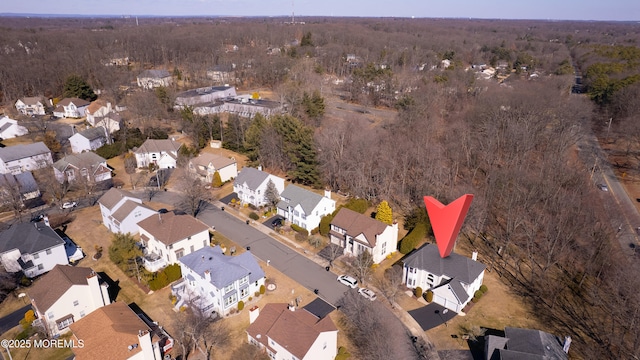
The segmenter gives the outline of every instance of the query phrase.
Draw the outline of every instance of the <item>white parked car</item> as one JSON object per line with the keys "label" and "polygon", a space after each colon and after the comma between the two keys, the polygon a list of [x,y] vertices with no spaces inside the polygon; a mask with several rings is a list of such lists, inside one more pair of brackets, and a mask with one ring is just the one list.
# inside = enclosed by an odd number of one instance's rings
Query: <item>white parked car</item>
{"label": "white parked car", "polygon": [[340,275],[339,277],[338,275],[337,281],[351,288],[356,288],[357,286],[358,281],[354,278],[350,276],[346,275]]}
{"label": "white parked car", "polygon": [[64,202],[60,208],[61,209],[68,209],[73,208],[77,206],[77,203],[74,201],[70,202]]}
{"label": "white parked car", "polygon": [[608,186],[605,184],[598,184],[597,186],[601,191],[605,191],[605,192],[609,191]]}
{"label": "white parked car", "polygon": [[366,288],[360,288],[358,291],[358,293],[367,299],[371,301],[375,301],[377,297],[375,293],[371,290]]}

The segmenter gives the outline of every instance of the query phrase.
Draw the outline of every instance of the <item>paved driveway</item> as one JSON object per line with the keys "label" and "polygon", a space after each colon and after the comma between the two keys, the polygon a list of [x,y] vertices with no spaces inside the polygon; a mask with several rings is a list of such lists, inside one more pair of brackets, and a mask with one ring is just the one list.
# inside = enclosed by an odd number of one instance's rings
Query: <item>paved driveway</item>
{"label": "paved driveway", "polygon": [[31,309],[31,305],[27,305],[23,307],[4,317],[0,318],[0,334],[2,334],[16,326],[18,326],[21,319],[23,319],[26,312]]}
{"label": "paved driveway", "polygon": [[443,313],[445,309],[444,307],[440,305],[435,303],[430,304],[425,306],[408,312],[418,323],[425,331],[440,325],[454,318],[457,314],[452,311],[447,309],[447,313]]}

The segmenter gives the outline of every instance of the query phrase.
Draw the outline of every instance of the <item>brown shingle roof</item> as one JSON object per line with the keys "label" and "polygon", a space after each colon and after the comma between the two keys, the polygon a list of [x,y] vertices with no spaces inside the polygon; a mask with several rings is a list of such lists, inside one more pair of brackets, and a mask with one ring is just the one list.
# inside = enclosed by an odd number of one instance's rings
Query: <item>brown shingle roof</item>
{"label": "brown shingle roof", "polygon": [[98,203],[104,206],[110,210],[113,210],[113,208],[123,197],[136,198],[138,197],[127,191],[115,188],[112,188],[104,194],[98,201]]}
{"label": "brown shingle roof", "polygon": [[101,99],[96,99],[98,100],[93,101],[88,107],[86,111],[87,112],[90,114],[92,114],[94,113],[102,107],[106,107],[107,106],[107,102],[105,100]]}
{"label": "brown shingle roof", "polygon": [[108,359],[128,359],[142,350],[139,345],[131,350],[127,349],[129,345],[139,344],[138,335],[139,331],[150,331],[149,327],[123,302],[117,302],[97,309],[83,318],[70,325],[70,329],[78,340],[83,340],[85,347],[72,349],[78,360],[89,359],[103,360]]}
{"label": "brown shingle roof", "polygon": [[387,227],[387,225],[377,220],[344,207],[339,211],[331,222],[330,224],[346,230],[347,235],[355,238],[357,235],[363,234],[369,244],[372,248],[376,246],[376,235],[382,234]]}
{"label": "brown shingle roof", "polygon": [[150,233],[156,239],[166,245],[170,245],[176,242],[204,231],[208,231],[209,227],[200,221],[189,215],[177,215],[171,212],[156,216],[152,216],[138,223],[139,227]]}
{"label": "brown shingle roof", "polygon": [[337,331],[336,327],[332,320],[328,316],[320,319],[303,309],[299,309],[294,311],[290,311],[287,304],[276,304],[272,303],[266,305],[260,312],[259,316],[246,330],[249,335],[255,339],[268,345],[268,338],[272,339],[281,346],[285,348],[292,354],[298,358],[303,359],[319,335],[324,332]]}
{"label": "brown shingle roof", "polygon": [[214,168],[218,170],[230,165],[236,163],[236,160],[226,157],[210,153],[203,153],[196,157],[190,160],[195,165],[208,166],[210,162]]}
{"label": "brown shingle roof", "polygon": [[134,210],[139,206],[145,208],[150,209],[148,206],[135,202],[131,200],[126,200],[112,215],[112,217],[117,220],[121,222]]}
{"label": "brown shingle roof", "polygon": [[141,154],[153,153],[168,152],[177,152],[182,144],[174,140],[170,139],[147,139],[134,153]]}
{"label": "brown shingle roof", "polygon": [[80,267],[75,267],[64,265],[56,265],[53,269],[39,279],[28,292],[30,298],[34,301],[41,312],[45,312],[68,290],[74,285],[87,285],[87,279],[93,272],[92,268]]}

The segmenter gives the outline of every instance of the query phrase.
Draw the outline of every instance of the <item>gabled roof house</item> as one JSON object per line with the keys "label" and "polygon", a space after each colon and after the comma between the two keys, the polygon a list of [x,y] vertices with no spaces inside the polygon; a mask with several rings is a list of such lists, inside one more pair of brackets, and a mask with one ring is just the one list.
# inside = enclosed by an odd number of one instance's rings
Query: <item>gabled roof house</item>
{"label": "gabled roof house", "polygon": [[110,188],[98,201],[102,217],[103,224],[113,233],[129,233],[133,234],[138,233],[138,222],[156,214],[156,211],[151,209],[142,203],[142,200],[131,193],[127,191],[115,188]]}
{"label": "gabled roof house", "polygon": [[75,98],[66,98],[57,103],[57,107],[54,110],[54,115],[59,117],[70,118],[79,118],[85,116],[85,111],[91,103],[83,99]]}
{"label": "gabled roof house", "polygon": [[365,215],[343,207],[340,209],[331,222],[329,236],[332,243],[344,248],[344,254],[353,256],[357,256],[366,251],[372,255],[374,263],[378,264],[390,254],[396,250],[398,238],[398,227],[397,223],[388,225],[380,221]]}
{"label": "gabled roof house", "polygon": [[108,166],[106,160],[93,152],[83,152],[83,153],[67,155],[53,164],[54,174],[57,180],[62,184],[65,180],[71,183],[82,181],[95,184],[112,179],[111,170]]}
{"label": "gabled roof house", "polygon": [[17,100],[15,104],[16,109],[22,114],[30,116],[31,115],[45,115],[45,103],[41,97],[24,97]]}
{"label": "gabled roof house", "polygon": [[273,182],[278,194],[283,193],[285,186],[285,180],[282,178],[265,172],[258,168],[244,167],[236,177],[233,184],[233,189],[241,202],[251,204],[257,207],[261,207],[268,203],[268,201],[265,196],[269,181]]}
{"label": "gabled roof house", "polygon": [[222,182],[226,182],[238,176],[236,159],[210,153],[202,153],[199,155],[189,160],[188,168],[191,173],[196,174],[203,182],[211,184],[215,171],[219,173]]}
{"label": "gabled roof house", "polygon": [[32,278],[47,272],[54,268],[57,265],[68,265],[68,259],[65,247],[65,242],[53,229],[41,222],[33,222],[29,223],[20,223],[14,224],[8,229],[0,233],[0,261],[7,272],[15,273],[21,271],[28,277]]}
{"label": "gabled roof house", "polygon": [[159,87],[169,87],[172,83],[172,79],[171,75],[167,70],[163,69],[151,70],[146,70],[141,73],[137,76],[137,82],[138,86],[147,89],[151,89]]}
{"label": "gabled roof house", "polygon": [[425,291],[429,290],[433,292],[433,301],[455,312],[460,313],[473,297],[475,292],[481,287],[484,276],[485,265],[477,261],[477,252],[470,258],[453,253],[446,257],[441,257],[437,246],[433,244],[427,244],[407,255],[403,261],[403,282],[408,287],[414,289],[419,286]]}
{"label": "gabled roof house", "polygon": [[296,359],[301,360],[333,360],[337,354],[337,328],[329,316],[320,318],[303,309],[299,309],[283,303],[269,303],[262,309],[254,307],[250,309],[250,324],[246,330],[249,343],[265,350],[271,359],[282,360]]}
{"label": "gabled roof house", "polygon": [[323,216],[332,213],[335,209],[335,201],[331,199],[331,192],[325,190],[324,196],[315,193],[295,185],[288,185],[280,195],[281,201],[277,204],[278,214],[282,216],[288,221],[304,228],[310,231],[319,226],[320,220]]}
{"label": "gabled roof house", "polygon": [[170,168],[175,168],[176,166],[178,151],[182,144],[172,139],[147,139],[135,152],[136,159],[138,168],[142,168],[147,167],[151,164],[155,164],[159,169]]}
{"label": "gabled roof house", "polygon": [[549,359],[560,360],[564,360],[568,359],[568,353],[571,342],[571,337],[567,336],[564,340],[552,334],[539,330],[509,327],[505,327],[505,336],[489,335],[485,335],[485,360],[545,360]]}
{"label": "gabled roof house", "polygon": [[53,163],[51,152],[43,142],[38,142],[31,144],[22,144],[0,148],[0,174],[10,173],[15,175],[21,173],[47,167]]}
{"label": "gabled roof house", "polygon": [[101,279],[99,275],[90,268],[84,267],[75,267],[63,265],[56,265],[51,271],[40,278],[35,283],[28,291],[32,306],[40,324],[45,330],[49,336],[54,336],[67,331],[69,325],[92,312],[96,309],[111,303],[108,291],[108,284]]}
{"label": "gabled roof house", "polygon": [[33,199],[39,197],[41,194],[37,183],[31,172],[25,172],[14,175],[9,173],[5,174],[0,174],[0,194],[0,201],[15,201],[18,195],[22,201]]}
{"label": "gabled roof house", "polygon": [[98,126],[99,127],[90,128],[83,130],[72,135],[69,139],[71,147],[73,153],[80,153],[86,151],[93,151],[110,142],[110,139],[104,127]]}
{"label": "gabled roof house", "polygon": [[0,139],[9,139],[21,136],[28,134],[28,129],[25,127],[18,124],[17,120],[12,119],[6,116],[2,116],[4,117],[0,117]]}
{"label": "gabled roof house", "polygon": [[196,306],[205,314],[217,313],[224,316],[237,307],[239,301],[247,302],[249,297],[259,291],[265,280],[265,274],[250,251],[234,256],[225,256],[219,246],[212,247],[208,246],[200,249],[179,259],[182,275],[182,281],[172,287],[172,291],[179,299],[175,305],[178,310],[182,305],[191,306]]}

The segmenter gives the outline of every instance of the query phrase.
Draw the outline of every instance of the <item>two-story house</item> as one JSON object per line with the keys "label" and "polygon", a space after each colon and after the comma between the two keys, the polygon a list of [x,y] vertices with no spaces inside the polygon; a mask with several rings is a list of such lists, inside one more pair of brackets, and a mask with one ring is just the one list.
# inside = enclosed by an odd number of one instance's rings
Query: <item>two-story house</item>
{"label": "two-story house", "polygon": [[250,324],[246,330],[249,343],[260,348],[265,349],[270,359],[279,360],[333,360],[337,354],[337,328],[329,316],[320,318],[304,308],[299,309],[283,303],[270,303],[265,305],[263,309],[259,309],[257,306],[250,309]]}
{"label": "two-story house", "polygon": [[144,89],[151,89],[159,87],[169,87],[172,83],[172,79],[171,75],[168,71],[163,69],[157,70],[146,70],[141,73],[137,76],[137,82],[138,86]]}
{"label": "two-story house", "polygon": [[102,280],[98,274],[90,268],[56,265],[51,271],[40,278],[35,283],[28,291],[32,307],[40,324],[50,337],[66,332],[69,325],[99,308],[111,303],[108,291],[108,284]]}
{"label": "two-story house", "polygon": [[47,167],[53,164],[51,152],[43,142],[39,142],[31,144],[22,144],[0,148],[0,174],[10,173],[16,175],[23,172],[31,171]]}
{"label": "two-story house", "polygon": [[178,154],[178,151],[182,144],[172,139],[147,139],[135,152],[136,161],[139,168],[147,167],[152,164],[161,169],[168,168],[175,168]]}
{"label": "two-story house", "polygon": [[283,178],[267,173],[259,169],[244,167],[234,180],[233,189],[237,195],[239,200],[244,204],[251,204],[257,207],[261,207],[268,203],[268,199],[266,199],[265,194],[270,181],[273,183],[278,194],[283,193],[285,186],[285,182]]}
{"label": "two-story house", "polygon": [[92,126],[95,126],[96,121],[96,117],[102,117],[112,111],[111,103],[102,99],[98,99],[90,103],[85,112],[87,122]]}
{"label": "two-story house", "polygon": [[232,309],[236,308],[239,301],[247,302],[248,298],[259,291],[265,280],[265,274],[254,257],[249,251],[233,256],[225,256],[219,246],[202,248],[179,259],[182,275],[182,281],[171,289],[179,299],[175,307],[185,306],[196,306],[205,314],[215,313],[221,315],[227,315]]}
{"label": "two-story house", "polygon": [[199,155],[189,160],[188,168],[191,173],[196,175],[204,182],[209,184],[212,182],[215,172],[219,173],[222,183],[238,176],[237,167],[237,163],[235,159],[226,157],[220,155],[209,153],[202,153]]}
{"label": "two-story house", "polygon": [[477,261],[477,252],[470,258],[453,253],[446,257],[442,258],[436,244],[426,244],[406,257],[403,261],[403,282],[409,288],[413,289],[420,287],[425,291],[429,290],[433,292],[433,301],[455,312],[459,313],[473,298],[475,291],[479,290],[484,278],[485,265]]}
{"label": "two-story house", "polygon": [[102,218],[103,225],[108,228],[111,233],[128,233],[135,234],[139,232],[138,222],[156,214],[156,211],[151,209],[142,203],[142,200],[131,193],[127,191],[115,188],[110,188],[98,201]]}
{"label": "two-story house", "polygon": [[295,185],[288,185],[280,195],[281,199],[277,206],[279,215],[280,215],[290,222],[306,229],[309,231],[319,226],[320,220],[323,216],[332,213],[335,209],[335,201],[331,199],[331,192],[325,190],[325,196],[320,195]]}
{"label": "two-story house", "polygon": [[510,327],[505,327],[504,332],[504,336],[494,335],[485,335],[484,358],[490,360],[531,359],[543,359],[568,360],[568,352],[572,341],[570,336],[565,336],[564,339],[555,335],[540,330]]}
{"label": "two-story house", "polygon": [[86,151],[94,151],[106,144],[110,144],[110,138],[105,128],[101,126],[86,129],[76,133],[69,137],[69,141],[73,153],[80,153]]}
{"label": "two-story house", "polygon": [[64,265],[68,265],[68,259],[65,247],[65,242],[53,229],[41,222],[32,222],[30,223],[20,223],[14,224],[8,229],[0,233],[0,261],[7,272],[14,273],[21,271],[28,277],[32,278],[47,272],[54,268],[57,264]]}
{"label": "two-story house", "polygon": [[380,221],[365,215],[343,207],[340,209],[331,222],[329,236],[332,243],[344,248],[344,254],[357,256],[366,251],[372,255],[373,262],[377,264],[384,260],[386,256],[395,251],[397,247],[398,235],[398,225],[395,223],[388,225]]}
{"label": "two-story house", "polygon": [[12,119],[6,116],[0,117],[0,139],[9,139],[21,136],[28,134],[28,129],[25,127],[18,124],[17,120]]}
{"label": "two-story house", "polygon": [[210,103],[214,102],[218,100],[236,96],[236,91],[235,87],[225,86],[211,86],[209,87],[205,87],[187,90],[176,94],[175,101],[175,108],[180,109],[186,106],[193,106],[197,104]]}
{"label": "two-story house", "polygon": [[139,222],[138,225],[141,241],[145,249],[144,265],[147,270],[154,272],[166,266],[177,263],[178,259],[210,245],[209,227],[192,216],[188,215],[177,215],[173,212],[168,212],[151,216]]}
{"label": "two-story house", "polygon": [[68,155],[53,164],[54,174],[59,183],[66,181],[73,183],[81,181],[91,184],[98,184],[111,179],[111,170],[108,166],[106,160],[93,152],[86,152],[82,153]]}
{"label": "two-story house", "polygon": [[57,103],[57,107],[54,110],[54,115],[58,117],[71,118],[80,118],[85,116],[85,111],[91,103],[83,99],[75,98],[66,98]]}
{"label": "two-story house", "polygon": [[27,116],[36,115],[45,115],[46,111],[44,102],[41,97],[24,97],[17,100],[15,104],[16,109],[22,114]]}
{"label": "two-story house", "polygon": [[78,345],[82,339],[82,346],[76,346],[72,349],[76,359],[107,359],[130,360],[162,360],[165,353],[170,350],[173,345],[173,340],[157,325],[143,321],[143,314],[138,315],[128,306],[123,302],[118,301],[97,309],[69,326],[73,335],[71,339]]}

